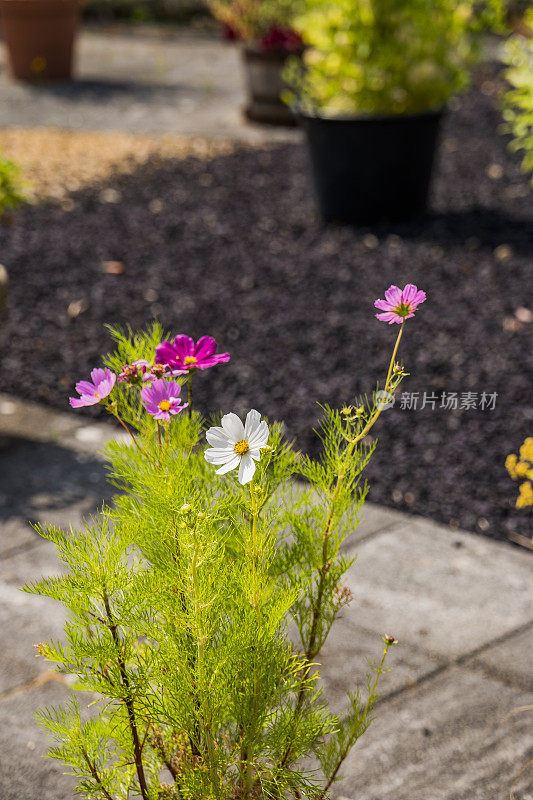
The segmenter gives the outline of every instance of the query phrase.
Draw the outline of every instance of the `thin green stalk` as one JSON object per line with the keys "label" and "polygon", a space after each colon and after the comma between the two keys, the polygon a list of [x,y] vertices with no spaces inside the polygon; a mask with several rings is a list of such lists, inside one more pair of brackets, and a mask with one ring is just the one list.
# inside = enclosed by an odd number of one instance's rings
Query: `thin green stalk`
{"label": "thin green stalk", "polygon": [[[404,324],[402,321],[400,328],[391,359],[384,388],[384,392],[387,392],[397,352],[404,329]],[[352,449],[371,429],[379,417],[383,409],[382,408],[378,408],[373,416],[365,427],[350,444]],[[351,452],[350,448],[347,449],[352,453]]]}
{"label": "thin green stalk", "polygon": [[[376,677],[369,694],[365,708],[360,720],[366,721],[369,712],[375,701],[376,691],[380,677],[383,673],[383,668],[390,646],[396,642],[392,639],[389,641],[385,641],[385,645],[379,667],[376,671]],[[338,761],[326,784],[317,800],[323,800],[334,781],[343,763],[358,737],[351,736],[340,755]]]}
{"label": "thin green stalk", "polygon": [[[305,653],[306,660],[310,662],[318,653],[320,649],[316,650],[316,642],[319,621],[322,614],[322,606],[328,562],[328,545],[332,530],[336,504],[342,487],[345,473],[344,464],[337,477],[335,489],[331,497],[329,513],[323,535],[321,564],[319,568],[319,580],[316,599],[312,609],[312,620],[309,638]],[[345,451],[344,458],[345,463],[351,458],[356,445],[369,431],[378,419],[382,409],[378,409],[369,422],[356,438],[350,441]],[[303,672],[295,707],[295,720],[299,717],[302,709],[305,692],[305,683],[310,671],[310,664]],[[405,325],[402,322],[396,341],[388,368],[384,392],[388,389],[397,353]],[[292,741],[288,745],[280,764],[283,768],[291,755]]]}
{"label": "thin green stalk", "polygon": [[192,417],[193,400],[192,395],[192,372],[189,371],[188,376],[188,416],[190,420]]}
{"label": "thin green stalk", "polygon": [[105,609],[117,656],[117,661],[121,678],[121,682],[124,690],[124,696],[123,701],[126,707],[130,729],[132,735],[134,752],[134,759],[141,792],[143,800],[149,800],[149,792],[144,772],[142,760],[142,746],[138,734],[134,704],[131,688],[128,675],[121,648],[121,644],[117,629],[117,624],[113,618],[107,593],[105,586],[103,588],[103,600]]}
{"label": "thin green stalk", "polygon": [[144,450],[141,447],[138,442],[136,437],[128,426],[120,417],[117,411],[111,407],[107,407],[111,414],[112,413],[121,425],[131,437],[137,449],[142,456],[146,458],[148,457]]}
{"label": "thin green stalk", "polygon": [[220,793],[219,781],[215,761],[215,751],[211,726],[205,707],[205,702],[209,695],[206,689],[204,678],[205,637],[202,628],[200,617],[200,607],[201,601],[198,577],[198,550],[195,530],[193,533],[195,537],[193,557],[191,564],[191,569],[193,582],[194,604],[194,611],[197,645],[197,654],[196,663],[198,679],[197,683],[200,693],[200,704],[204,723],[203,727],[207,751],[208,769],[212,788],[217,798]]}
{"label": "thin green stalk", "polygon": [[[252,583],[253,603],[255,610],[258,629],[260,625],[260,618],[259,601],[257,579],[257,532],[259,513],[259,505],[257,499],[255,482],[251,480],[250,485],[251,515],[251,534],[250,538],[252,569]],[[243,788],[243,797],[248,798],[254,786],[253,765],[253,749],[249,742],[241,750],[241,764],[244,766],[242,778]],[[252,707],[252,720],[255,719],[257,703],[258,687],[257,674],[254,677],[254,693]]]}
{"label": "thin green stalk", "polygon": [[93,778],[97,784],[99,789],[102,793],[106,800],[115,800],[112,796],[105,788],[99,775],[94,762],[90,760],[86,750],[84,747],[81,747],[81,753],[83,758],[86,763]]}

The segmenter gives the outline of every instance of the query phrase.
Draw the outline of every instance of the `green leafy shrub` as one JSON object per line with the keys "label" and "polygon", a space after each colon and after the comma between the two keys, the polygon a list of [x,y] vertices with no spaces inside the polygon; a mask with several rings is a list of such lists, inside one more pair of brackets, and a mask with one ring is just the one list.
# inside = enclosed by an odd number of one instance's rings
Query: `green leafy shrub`
{"label": "green leafy shrub", "polygon": [[488,25],[496,28],[502,23],[504,11],[500,0],[489,0],[483,4],[470,0],[314,0],[307,0],[306,9],[296,20],[295,25],[309,47],[305,54],[303,66],[296,61],[287,67],[286,79],[293,89],[286,98],[306,112],[339,115],[418,113],[441,108],[452,94],[464,88],[468,84],[469,71],[477,55],[477,33]]}
{"label": "green leafy shrub", "polygon": [[[512,135],[513,139],[511,145],[514,150],[523,151],[523,171],[530,173],[533,182],[533,36],[513,35],[507,42],[504,49],[504,60],[508,66],[505,72],[505,76],[510,86],[504,97],[504,117],[506,121],[505,130]],[[533,35],[533,10],[530,10],[527,18]]]}
{"label": "green leafy shrub", "polygon": [[[161,351],[162,331],[158,325],[142,334],[114,332],[118,350],[105,360],[106,369],[92,371],[92,380],[76,384],[81,398],[70,398],[73,406],[103,403],[129,433],[124,441],[113,441],[107,449],[111,482],[120,490],[112,504],[82,530],[41,530],[56,547],[66,573],[25,586],[27,592],[56,598],[70,611],[63,641],[36,644],[38,654],[57,664],[59,671],[76,676],[76,691],[64,707],[41,710],[38,718],[56,740],[50,756],[66,762],[78,779],[77,793],[89,799],[124,800],[137,795],[146,800],[240,800],[325,799],[349,750],[369,727],[392,636],[384,636],[383,655],[363,692],[356,688],[348,697],[345,715],[333,714],[323,696],[317,660],[336,617],[351,600],[342,578],[354,561],[342,546],[356,527],[367,490],[362,474],[376,444],[364,439],[384,409],[379,395],[340,410],[325,408],[320,430],[323,454],[316,460],[302,455],[284,438],[282,424],[267,425],[256,411],[249,412],[243,436],[229,451],[229,460],[240,461],[238,479],[215,449],[239,418],[229,414],[206,433],[213,450],[204,450],[205,425],[199,414],[179,404],[180,389],[165,363],[155,364]],[[406,373],[395,360],[404,324],[426,295],[409,285],[403,293],[391,286],[387,301],[377,301],[381,319],[402,322],[383,390],[393,393]],[[195,345],[188,337],[179,337],[184,369],[195,371],[229,359],[228,353],[210,357],[205,337]],[[310,755],[319,762],[320,771],[309,767]],[[306,484],[294,485],[293,478],[305,478]],[[188,371],[189,401],[193,374]],[[183,357],[184,340],[190,353]]]}
{"label": "green leafy shrub", "polygon": [[0,218],[19,207],[26,201],[23,192],[23,183],[21,179],[21,170],[14,162],[0,157]]}

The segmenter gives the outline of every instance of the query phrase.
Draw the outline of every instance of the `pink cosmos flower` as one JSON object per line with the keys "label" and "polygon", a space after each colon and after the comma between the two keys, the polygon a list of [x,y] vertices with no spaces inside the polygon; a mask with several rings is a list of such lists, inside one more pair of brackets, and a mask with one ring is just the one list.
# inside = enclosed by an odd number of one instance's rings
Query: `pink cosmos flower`
{"label": "pink cosmos flower", "polygon": [[170,421],[170,414],[174,415],[182,411],[188,404],[179,405],[179,395],[182,387],[177,383],[173,381],[166,381],[162,379],[155,379],[150,386],[145,387],[141,392],[141,398],[144,406],[149,414],[153,416],[155,420],[161,420]]}
{"label": "pink cosmos flower", "polygon": [[411,284],[407,284],[403,290],[392,284],[385,293],[385,300],[379,299],[375,301],[374,306],[385,313],[376,314],[377,318],[390,324],[397,323],[402,323],[407,319],[413,317],[418,306],[426,300],[426,295],[424,291],[418,290],[416,285]]}
{"label": "pink cosmos flower", "polygon": [[137,385],[163,377],[170,374],[170,372],[168,364],[157,364],[151,365],[150,362],[144,359],[139,359],[128,365],[124,365],[122,371],[119,375],[118,382],[126,381],[133,385]]}
{"label": "pink cosmos flower", "polygon": [[92,382],[88,381],[80,381],[75,385],[76,391],[80,394],[80,398],[70,397],[69,400],[71,407],[76,408],[98,404],[110,394],[116,382],[116,375],[109,369],[96,368],[91,371],[91,376]]}
{"label": "pink cosmos flower", "polygon": [[126,381],[129,383],[136,383],[146,380],[146,373],[150,366],[150,362],[144,359],[139,359],[129,364],[124,365],[118,377],[118,382]]}
{"label": "pink cosmos flower", "polygon": [[196,369],[206,369],[220,363],[227,363],[230,359],[229,353],[215,354],[216,342],[212,337],[203,336],[195,343],[191,337],[182,334],[175,337],[174,342],[163,342],[156,347],[155,363],[167,363],[170,367],[174,376],[185,374]]}

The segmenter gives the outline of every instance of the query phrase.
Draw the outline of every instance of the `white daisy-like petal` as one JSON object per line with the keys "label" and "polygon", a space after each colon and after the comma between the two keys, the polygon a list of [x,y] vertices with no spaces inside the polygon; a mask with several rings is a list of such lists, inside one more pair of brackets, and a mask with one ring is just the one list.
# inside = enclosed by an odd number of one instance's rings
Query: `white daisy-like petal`
{"label": "white daisy-like petal", "polygon": [[257,410],[253,409],[247,414],[245,426],[236,414],[230,413],[224,415],[221,421],[222,425],[210,428],[206,433],[206,439],[212,447],[205,451],[204,456],[207,462],[217,467],[217,474],[224,474],[239,467],[238,479],[243,485],[251,481],[255,472],[256,466],[255,462],[259,461],[261,457],[261,448],[266,446],[269,435],[268,423],[261,421],[261,416]]}
{"label": "white daisy-like petal", "polygon": [[221,427],[212,427],[206,432],[206,436],[207,440],[212,447],[227,447],[229,443],[228,436]]}
{"label": "white daisy-like petal", "polygon": [[208,463],[215,464],[221,464],[226,463],[229,459],[233,459],[236,455],[236,454],[233,448],[214,448],[205,451],[205,459]]}
{"label": "white daisy-like petal", "polygon": [[245,453],[240,459],[239,471],[238,478],[239,482],[243,485],[251,481],[255,472],[256,466],[249,453]]}
{"label": "white daisy-like petal", "polygon": [[227,461],[228,462],[215,471],[220,475],[224,474],[236,468],[239,464],[241,458],[235,454],[234,457]]}
{"label": "white daisy-like petal", "polygon": [[259,412],[255,409],[251,409],[247,414],[246,418],[245,427],[244,437],[249,441],[256,431],[256,430],[260,424],[261,416]]}
{"label": "white daisy-like petal", "polygon": [[267,444],[269,435],[269,431],[267,423],[264,421],[262,421],[257,428],[247,439],[249,443],[251,449],[259,448],[263,447]]}
{"label": "white daisy-like petal", "polygon": [[232,442],[234,443],[245,438],[244,425],[238,416],[235,413],[231,412],[222,417],[221,424],[224,431]]}

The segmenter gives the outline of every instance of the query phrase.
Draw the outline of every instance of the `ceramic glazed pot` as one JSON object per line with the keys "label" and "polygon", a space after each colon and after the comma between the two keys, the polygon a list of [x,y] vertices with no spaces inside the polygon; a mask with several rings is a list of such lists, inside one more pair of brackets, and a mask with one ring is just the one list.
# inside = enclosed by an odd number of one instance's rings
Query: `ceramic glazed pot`
{"label": "ceramic glazed pot", "polygon": [[443,111],[428,113],[374,117],[329,118],[302,114],[300,118],[306,132],[314,183],[320,212],[324,220],[364,225],[380,222],[404,221],[420,215],[426,211],[431,177]]}
{"label": "ceramic glazed pot", "polygon": [[72,73],[73,49],[79,16],[80,4],[79,0],[0,0],[0,19],[3,36],[8,52],[8,59],[12,75],[16,78],[29,81],[69,79]]}
{"label": "ceramic glazed pot", "polygon": [[282,73],[287,58],[301,54],[283,50],[263,50],[249,46],[244,46],[242,52],[248,100],[244,110],[245,115],[250,121],[278,125],[297,125],[295,114],[281,99],[281,95],[287,87],[282,77]]}

